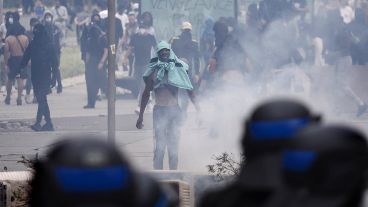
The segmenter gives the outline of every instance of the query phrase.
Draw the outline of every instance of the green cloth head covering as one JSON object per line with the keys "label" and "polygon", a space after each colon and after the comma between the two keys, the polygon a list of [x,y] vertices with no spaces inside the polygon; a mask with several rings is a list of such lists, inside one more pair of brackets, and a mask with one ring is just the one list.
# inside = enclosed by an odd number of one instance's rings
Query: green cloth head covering
{"label": "green cloth head covering", "polygon": [[[189,66],[177,57],[171,49],[170,44],[162,40],[157,46],[156,53],[157,57],[153,58],[146,71],[143,76],[143,79],[146,81],[149,76],[157,69],[157,80],[158,84],[155,85],[155,89],[156,88],[163,84],[168,84],[175,87],[189,90],[193,90],[192,84],[187,73]],[[158,57],[158,52],[163,49],[169,49],[170,53],[169,62],[161,62]],[[167,80],[165,76],[166,71],[167,73]]]}

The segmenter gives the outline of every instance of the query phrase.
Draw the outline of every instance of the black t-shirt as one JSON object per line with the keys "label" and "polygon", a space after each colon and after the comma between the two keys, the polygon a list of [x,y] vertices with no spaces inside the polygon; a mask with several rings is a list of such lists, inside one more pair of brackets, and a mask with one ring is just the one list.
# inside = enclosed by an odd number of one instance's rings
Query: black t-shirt
{"label": "black t-shirt", "polygon": [[[124,33],[122,25],[121,20],[117,18],[115,18],[115,44],[118,45],[119,41],[119,40],[123,35]],[[108,31],[108,18],[106,18],[101,21],[103,21],[102,28],[103,30],[107,35]]]}
{"label": "black t-shirt", "polygon": [[138,65],[146,65],[149,63],[151,56],[151,49],[155,47],[156,45],[156,40],[154,36],[150,34],[143,34],[137,33],[132,36],[131,39],[129,46],[133,47],[133,50],[135,58],[135,64]]}
{"label": "black t-shirt", "polygon": [[97,40],[93,39],[92,38],[88,40],[87,51],[88,54],[90,54],[92,62],[93,61],[100,61],[101,58],[104,52],[104,49],[109,47],[105,35],[101,35]]}

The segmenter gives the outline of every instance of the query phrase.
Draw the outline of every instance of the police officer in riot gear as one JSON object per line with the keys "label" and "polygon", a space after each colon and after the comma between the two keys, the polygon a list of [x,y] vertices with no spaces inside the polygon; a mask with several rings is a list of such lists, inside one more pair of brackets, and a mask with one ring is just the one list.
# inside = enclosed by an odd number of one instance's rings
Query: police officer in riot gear
{"label": "police officer in riot gear", "polygon": [[200,204],[201,207],[224,207],[247,206],[262,206],[268,203],[272,196],[282,184],[281,175],[281,164],[282,152],[286,147],[291,138],[301,129],[311,124],[319,122],[320,117],[313,115],[310,111],[304,104],[291,100],[274,100],[262,104],[257,107],[245,123],[245,131],[242,140],[242,146],[246,161],[246,165],[243,163],[240,176],[236,178],[235,182],[223,189],[205,195]]}
{"label": "police officer in riot gear", "polygon": [[361,133],[355,129],[349,127],[338,125],[331,125],[327,126],[310,126],[300,131],[290,142],[288,148],[283,154],[283,176],[285,185],[271,201],[269,206],[281,206],[285,207],[292,206],[304,207],[311,206],[316,207],[320,206],[337,207],[358,207],[362,205],[367,182],[368,156],[368,147],[366,137]]}
{"label": "police officer in riot gear", "polygon": [[46,157],[36,162],[34,178],[31,182],[30,207],[82,207],[86,206],[95,207],[117,207],[121,206],[138,207],[144,207],[157,206],[164,207],[177,206],[177,198],[171,194],[150,178],[135,172],[125,158],[119,152],[116,147],[99,139],[75,139],[75,137],[57,143],[47,152]]}

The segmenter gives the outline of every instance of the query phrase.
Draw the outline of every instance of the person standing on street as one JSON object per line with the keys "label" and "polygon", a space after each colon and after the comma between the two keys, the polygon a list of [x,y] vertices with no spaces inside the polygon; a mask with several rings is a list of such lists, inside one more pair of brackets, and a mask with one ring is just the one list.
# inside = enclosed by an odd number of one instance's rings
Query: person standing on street
{"label": "person standing on street", "polygon": [[85,64],[85,74],[87,89],[87,93],[88,101],[86,106],[84,106],[84,109],[88,109],[95,108],[95,104],[99,88],[106,88],[107,86],[106,82],[100,77],[106,77],[106,70],[105,63],[107,58],[108,52],[108,47],[105,33],[102,30],[98,24],[99,24],[100,19],[98,14],[94,14],[91,19],[91,23],[84,31],[82,35],[81,41],[81,45],[82,59]]}
{"label": "person standing on street", "polygon": [[[27,104],[36,103],[37,103],[37,101],[35,95],[33,95],[33,99],[31,101],[31,95],[32,86],[31,75],[31,71],[29,66],[27,66],[27,78],[25,87],[26,89],[26,95],[25,100]],[[30,21],[30,30],[26,31],[26,36],[27,36],[29,41],[32,41],[33,39],[33,30],[34,26],[40,23],[38,19],[36,18],[31,18]]]}
{"label": "person standing on street", "polygon": [[[44,16],[43,23],[48,34],[49,38],[54,46],[57,54],[58,62],[59,63],[60,63],[61,53],[61,43],[62,35],[63,37],[62,30],[56,25],[56,21],[54,24],[54,17],[52,13],[48,12],[46,12]],[[61,78],[60,67],[58,71],[57,69],[56,79],[57,81],[57,93],[62,93],[62,82]],[[60,65],[58,66],[59,68],[60,66]]]}
{"label": "person standing on street", "polygon": [[[172,50],[180,59],[185,60],[189,66],[189,70],[188,73],[192,84],[196,85],[199,79],[200,58],[199,45],[197,41],[192,39],[192,26],[190,22],[182,22],[181,29],[182,33],[178,36],[173,38],[171,44]],[[179,94],[180,105],[183,113],[183,120],[185,120],[186,114],[188,107],[189,103],[189,99],[186,92],[181,90]],[[195,85],[194,88],[198,88]]]}
{"label": "person standing on street", "polygon": [[[53,44],[48,35],[45,27],[41,24],[37,24],[33,29],[34,37],[29,46],[26,50],[20,65],[20,68],[25,68],[30,60],[31,62],[31,69],[33,89],[37,99],[38,103],[38,108],[37,112],[36,121],[31,127],[34,131],[53,131],[54,129],[51,119],[50,112],[47,100],[47,96],[50,92],[50,88],[54,87],[56,84],[56,76],[58,68],[58,62],[57,53]],[[44,118],[46,123],[41,127],[42,116]]]}
{"label": "person standing on street", "polygon": [[143,118],[144,112],[150,97],[150,92],[154,90],[156,102],[153,111],[154,139],[154,152],[153,165],[154,169],[163,169],[163,160],[166,148],[168,149],[169,165],[170,170],[176,170],[178,166],[178,154],[181,119],[181,112],[178,101],[178,93],[180,88],[186,90],[197,111],[199,111],[199,106],[196,101],[193,91],[193,87],[191,83],[187,72],[188,68],[188,65],[176,57],[175,53],[171,50],[170,46],[167,42],[161,41],[157,47],[157,57],[150,60],[147,71],[142,75],[146,85],[141,100],[139,117],[136,123],[136,127],[139,129],[143,129]]}
{"label": "person standing on street", "polygon": [[28,47],[29,42],[27,36],[25,36],[25,29],[18,23],[11,25],[8,31],[9,36],[5,40],[4,58],[5,66],[5,70],[8,75],[8,80],[6,86],[7,94],[5,100],[5,104],[9,105],[10,103],[11,94],[12,86],[15,80],[17,80],[18,88],[18,92],[17,105],[22,105],[22,96],[24,85],[24,80],[27,76],[26,71],[19,68],[19,65],[21,61],[26,48]]}

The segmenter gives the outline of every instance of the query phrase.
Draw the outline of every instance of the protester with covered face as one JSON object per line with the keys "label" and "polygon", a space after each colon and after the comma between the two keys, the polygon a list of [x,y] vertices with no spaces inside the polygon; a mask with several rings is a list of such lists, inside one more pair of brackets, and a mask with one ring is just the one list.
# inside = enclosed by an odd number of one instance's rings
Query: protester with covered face
{"label": "protester with covered face", "polygon": [[[188,74],[193,85],[194,85],[195,89],[199,79],[200,69],[200,58],[199,45],[197,41],[193,39],[192,34],[192,26],[190,22],[183,22],[181,26],[181,31],[182,31],[181,35],[177,36],[178,37],[173,37],[171,44],[172,51],[176,54],[179,59],[185,60],[189,67]],[[187,109],[189,104],[189,100],[187,95],[184,91],[184,94],[180,92],[180,105],[183,112],[183,116],[186,116]]]}
{"label": "protester with covered face", "polygon": [[15,24],[18,23],[19,23],[20,17],[20,16],[18,12],[7,12],[5,15],[5,21],[6,33],[6,37],[9,36],[8,29],[9,31],[10,26]]}
{"label": "protester with covered face", "polygon": [[[31,75],[31,71],[30,67],[27,66],[27,78],[25,88],[26,86],[26,93],[25,100],[27,104],[34,103],[38,102],[37,101],[37,100],[34,93],[32,101],[31,99],[31,95],[30,95],[32,87]],[[33,34],[33,30],[34,26],[40,23],[38,19],[36,18],[31,18],[30,21],[30,30],[27,30],[26,32],[26,36],[27,36],[29,41],[32,41],[34,36]]]}
{"label": "protester with covered face", "polygon": [[62,35],[61,44],[65,45],[65,41],[67,30],[67,26],[69,17],[67,8],[61,4],[60,0],[55,0],[55,5],[52,9],[51,11],[53,15],[55,24],[61,31]]}
{"label": "protester with covered face", "polygon": [[[47,96],[50,92],[50,88],[54,87],[56,84],[56,79],[58,67],[59,64],[55,47],[50,39],[46,29],[42,24],[36,24],[33,29],[34,37],[29,46],[26,50],[20,65],[20,68],[25,68],[30,60],[31,62],[31,72],[33,89],[37,99],[38,103],[38,108],[37,112],[36,121],[31,127],[34,131],[53,131],[54,129],[51,119],[49,107],[47,101]],[[41,123],[43,116],[46,123],[41,127]]]}
{"label": "protester with covered face", "polygon": [[22,97],[24,85],[24,81],[27,77],[27,74],[25,70],[21,70],[19,66],[25,51],[28,46],[29,42],[27,36],[25,36],[25,29],[18,22],[11,25],[8,30],[8,36],[5,40],[4,56],[5,70],[8,75],[8,80],[6,86],[7,94],[5,100],[5,104],[9,105],[10,103],[12,86],[14,81],[17,80],[18,90],[17,105],[22,105]]}
{"label": "protester with covered face", "polygon": [[[50,12],[46,12],[45,14],[42,22],[45,27],[50,39],[55,47],[55,48],[57,54],[59,64],[60,63],[61,53],[61,41],[63,34],[62,35],[62,30],[57,25],[55,21],[54,23],[54,17],[52,13]],[[57,93],[62,93],[62,88],[63,90],[60,70],[61,69],[57,70],[57,77],[56,75],[57,81]]]}
{"label": "protester with covered face", "polygon": [[179,59],[171,49],[169,43],[162,41],[157,45],[157,56],[151,60],[147,70],[143,76],[146,85],[142,97],[140,111],[136,126],[139,130],[143,128],[143,118],[144,112],[150,97],[150,92],[153,91],[155,95],[155,100],[156,102],[153,111],[154,139],[154,150],[153,165],[154,169],[163,169],[163,160],[166,148],[168,149],[169,165],[170,170],[176,170],[178,166],[178,153],[180,132],[181,112],[178,101],[178,93],[180,88],[186,90],[196,108],[199,112],[199,106],[196,101],[193,91],[193,87],[188,76],[188,65]]}
{"label": "protester with covered face", "polygon": [[108,52],[108,48],[106,36],[100,27],[100,18],[98,14],[94,14],[91,18],[91,24],[84,29],[81,40],[81,45],[82,59],[85,64],[85,74],[87,89],[87,96],[88,98],[87,105],[83,108],[88,109],[95,108],[95,104],[99,88],[106,88],[108,84],[104,81],[106,78],[106,70],[105,63],[107,58]]}
{"label": "protester with covered face", "polygon": [[217,79],[217,81],[222,80],[227,72],[233,72],[237,73],[241,77],[245,77],[246,73],[248,73],[250,69],[248,62],[247,54],[244,46],[240,40],[244,37],[244,33],[238,26],[234,19],[230,19],[222,18],[216,22],[214,26],[215,38],[215,50],[209,62],[208,70],[211,74],[209,79]]}
{"label": "protester with covered face", "polygon": [[199,46],[197,41],[193,39],[192,34],[192,26],[190,22],[183,22],[181,26],[181,31],[182,31],[181,35],[178,36],[173,38],[171,44],[172,49],[179,58],[185,58],[189,63],[189,74],[191,78],[192,78],[199,75],[200,63],[199,59],[200,55],[199,50]]}
{"label": "protester with covered face", "polygon": [[43,18],[45,11],[46,10],[44,5],[43,4],[41,0],[37,0],[35,3],[35,7],[34,7],[33,11],[36,17],[39,19]]}

